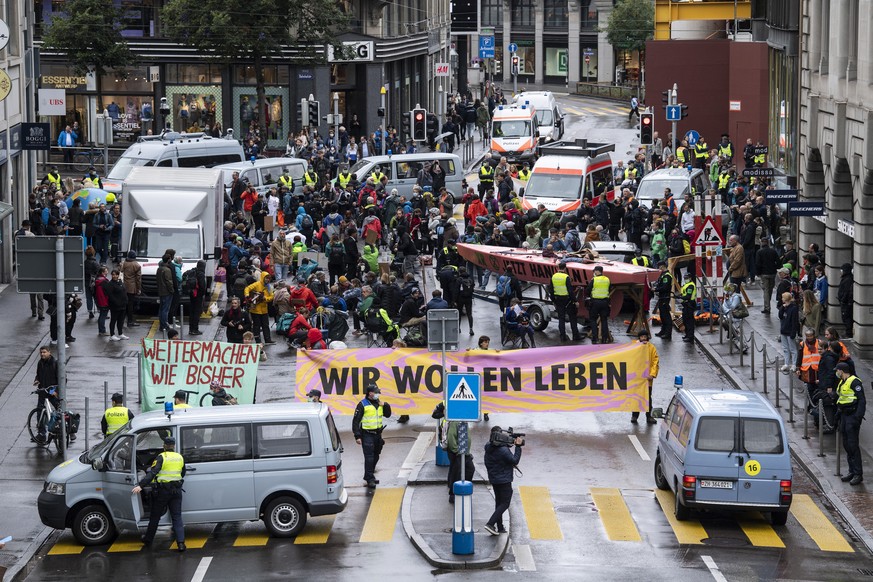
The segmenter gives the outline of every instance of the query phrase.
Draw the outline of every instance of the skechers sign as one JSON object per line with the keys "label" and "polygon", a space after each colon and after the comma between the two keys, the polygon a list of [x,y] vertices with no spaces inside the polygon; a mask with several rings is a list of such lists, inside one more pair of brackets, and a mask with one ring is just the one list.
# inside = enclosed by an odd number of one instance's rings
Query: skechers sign
{"label": "skechers sign", "polygon": [[824,202],[788,202],[788,213],[792,216],[825,216],[825,206]]}

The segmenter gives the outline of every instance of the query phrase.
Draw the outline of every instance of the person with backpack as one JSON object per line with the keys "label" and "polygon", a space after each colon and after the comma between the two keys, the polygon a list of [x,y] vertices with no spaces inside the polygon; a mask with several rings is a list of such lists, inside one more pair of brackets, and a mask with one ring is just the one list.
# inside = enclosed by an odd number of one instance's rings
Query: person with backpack
{"label": "person with backpack", "polygon": [[329,284],[334,285],[337,280],[345,273],[345,264],[346,258],[345,247],[339,238],[339,234],[333,234],[325,247],[325,253],[327,256],[328,264]]}
{"label": "person with backpack", "polygon": [[305,207],[301,205],[298,207],[297,216],[295,223],[298,230],[308,241],[312,240],[312,236],[315,226],[312,216],[307,213]]}
{"label": "person with backpack", "polygon": [[189,336],[197,336],[202,335],[199,326],[201,316],[204,306],[207,291],[206,266],[206,260],[199,260],[195,268],[187,271],[183,274],[183,291],[188,295],[190,302],[189,331]]}
{"label": "person with backpack", "polygon": [[512,267],[508,267],[503,275],[500,275],[497,279],[497,285],[495,291],[501,312],[505,310],[508,305],[510,300],[514,297],[521,300],[521,287],[519,282],[515,275]]}
{"label": "person with backpack", "polygon": [[[454,292],[455,304],[459,312],[459,317],[466,313],[469,329],[469,336],[474,336],[473,323],[473,313],[472,308],[475,283],[471,275],[464,266],[458,270],[458,275],[456,279],[456,288]],[[459,324],[459,333],[460,331],[460,322]]]}

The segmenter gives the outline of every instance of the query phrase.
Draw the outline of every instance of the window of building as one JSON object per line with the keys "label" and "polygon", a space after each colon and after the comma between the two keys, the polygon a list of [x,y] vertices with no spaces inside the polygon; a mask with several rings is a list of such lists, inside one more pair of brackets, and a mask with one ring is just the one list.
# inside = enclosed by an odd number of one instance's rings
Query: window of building
{"label": "window of building", "polygon": [[167,64],[165,72],[167,84],[220,84],[222,80],[221,66],[213,64],[204,64],[200,65],[188,64]]}
{"label": "window of building", "polygon": [[581,28],[583,31],[588,30],[596,30],[598,27],[598,14],[595,2],[592,0],[581,0],[580,5]]}
{"label": "window of building", "polygon": [[156,9],[154,5],[154,0],[122,0],[120,5],[123,10],[122,25],[121,35],[125,37],[155,37]]}
{"label": "window of building", "polygon": [[535,0],[512,0],[511,18],[512,18],[512,27],[521,26],[531,27],[535,26],[534,9]]}
{"label": "window of building", "polygon": [[519,42],[519,48],[517,54],[519,58],[519,75],[535,75],[536,61],[535,62],[536,54],[535,47],[531,45],[532,46],[521,46],[521,42]]}
{"label": "window of building", "polygon": [[544,5],[544,26],[547,28],[568,28],[568,4],[567,0],[545,0]]}
{"label": "window of building", "polygon": [[503,0],[481,0],[480,6],[481,12],[481,18],[482,26],[502,27],[503,7]]}
{"label": "window of building", "polygon": [[[264,81],[265,85],[286,86],[289,84],[289,71],[287,66],[264,66]],[[255,86],[257,82],[256,73],[256,67],[249,65],[244,66],[235,66],[233,69],[233,83],[239,85]]]}
{"label": "window of building", "polygon": [[545,75],[550,76],[566,77],[568,73],[568,49],[564,47],[545,47],[545,54],[546,61],[545,66]]}

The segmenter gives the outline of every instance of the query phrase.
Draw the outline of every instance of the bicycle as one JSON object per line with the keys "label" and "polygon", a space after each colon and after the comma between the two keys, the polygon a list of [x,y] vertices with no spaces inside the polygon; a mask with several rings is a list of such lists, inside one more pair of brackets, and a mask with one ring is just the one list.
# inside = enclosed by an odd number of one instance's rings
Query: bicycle
{"label": "bicycle", "polygon": [[83,173],[87,172],[90,167],[97,167],[102,165],[104,161],[104,156],[103,151],[95,148],[93,143],[90,143],[85,150],[77,150],[73,158],[73,169],[78,172]]}
{"label": "bicycle", "polygon": [[[213,406],[212,402],[215,395],[210,390],[201,396],[199,403],[199,407]],[[227,404],[237,404],[237,399],[228,393],[226,399]]]}
{"label": "bicycle", "polygon": [[[37,406],[28,414],[27,427],[32,441],[39,447],[48,449],[54,440],[58,453],[62,452],[61,442],[62,428],[56,416],[60,414],[59,410],[60,400],[56,398],[57,385],[34,390],[32,394],[38,395],[42,392],[47,396],[44,402],[45,406],[41,408]],[[66,430],[66,447],[68,448],[73,439],[72,435],[76,431]],[[67,416],[68,429],[70,429],[70,415]],[[44,436],[40,434],[40,428],[43,428]],[[52,400],[56,400],[58,404],[54,404]]]}

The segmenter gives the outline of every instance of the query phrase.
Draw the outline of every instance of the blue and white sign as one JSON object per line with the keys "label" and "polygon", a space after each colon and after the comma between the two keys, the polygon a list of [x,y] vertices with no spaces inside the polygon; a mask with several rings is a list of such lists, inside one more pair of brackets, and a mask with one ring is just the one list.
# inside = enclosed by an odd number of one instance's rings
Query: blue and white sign
{"label": "blue and white sign", "polygon": [[693,146],[697,144],[700,138],[700,134],[695,130],[691,130],[686,133],[686,136],[685,136],[689,146]]}
{"label": "blue and white sign", "polygon": [[514,53],[518,51],[518,44],[513,42],[508,45],[508,50],[510,53]]}
{"label": "blue and white sign", "polygon": [[446,421],[457,421],[478,422],[481,416],[481,378],[480,374],[464,373],[447,373],[446,378]]}
{"label": "blue and white sign", "polygon": [[681,121],[681,105],[666,105],[666,120],[671,122],[676,121]]}
{"label": "blue and white sign", "polygon": [[483,59],[495,57],[495,36],[479,36],[479,57]]}

